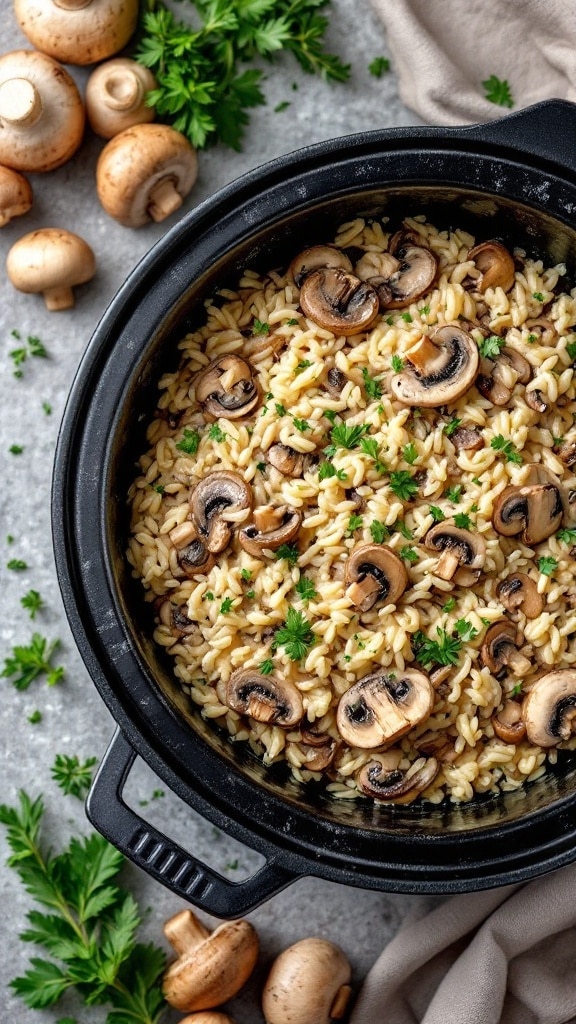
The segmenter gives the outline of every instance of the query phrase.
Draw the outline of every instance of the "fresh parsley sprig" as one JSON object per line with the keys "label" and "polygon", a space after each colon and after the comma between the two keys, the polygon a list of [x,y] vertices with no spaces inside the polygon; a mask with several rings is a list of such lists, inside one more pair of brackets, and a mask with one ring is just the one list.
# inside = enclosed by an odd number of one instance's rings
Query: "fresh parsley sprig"
{"label": "fresh parsley sprig", "polygon": [[52,778],[66,795],[73,795],[82,800],[86,795],[92,782],[92,770],[97,761],[97,757],[91,757],[82,762],[74,755],[56,754],[51,770]]}
{"label": "fresh parsley sprig", "polygon": [[272,645],[273,650],[283,647],[290,660],[297,661],[304,659],[316,641],[316,637],[308,620],[303,613],[289,606],[284,624],[276,631]]}
{"label": "fresh parsley sprig", "polygon": [[62,666],[55,667],[52,663],[52,658],[59,645],[59,640],[50,642],[38,633],[34,633],[29,645],[15,645],[12,654],[4,660],[4,669],[0,674],[0,678],[9,678],[16,689],[21,690],[27,689],[35,678],[43,674],[46,676],[46,681],[49,686],[54,685],[61,680],[64,674],[64,670]]}

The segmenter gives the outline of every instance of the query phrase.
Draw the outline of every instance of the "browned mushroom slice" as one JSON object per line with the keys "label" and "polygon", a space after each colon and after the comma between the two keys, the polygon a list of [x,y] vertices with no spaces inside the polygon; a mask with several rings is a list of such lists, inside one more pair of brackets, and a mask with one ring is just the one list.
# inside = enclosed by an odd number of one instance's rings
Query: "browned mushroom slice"
{"label": "browned mushroom slice", "polygon": [[204,575],[208,573],[213,566],[215,561],[213,555],[198,537],[190,542],[187,546],[178,550],[177,560],[180,567],[187,577],[193,578],[199,575]]}
{"label": "browned mushroom slice", "polygon": [[426,674],[416,669],[407,669],[400,674],[388,673],[384,670],[370,674],[353,685],[341,698],[337,710],[337,728],[344,741],[351,746],[366,749],[383,746],[388,746],[430,715],[434,699],[434,691]]}
{"label": "browned mushroom slice", "polygon": [[302,698],[298,689],[293,683],[284,678],[263,675],[254,669],[239,669],[232,674],[226,686],[226,705],[238,713],[250,717],[259,722],[289,728],[297,724],[302,718],[304,713]]}
{"label": "browned mushroom slice", "polygon": [[489,288],[501,287],[507,293],[512,287],[515,280],[515,266],[513,257],[507,249],[499,242],[495,240],[488,240],[468,250],[468,259],[472,260],[481,274],[477,287],[482,294]]}
{"label": "browned mushroom slice", "polygon": [[478,369],[479,357],[477,344],[465,331],[455,326],[447,326],[438,329],[430,338],[424,337],[411,349],[405,353],[408,365],[397,375],[392,378],[391,387],[396,397],[406,404],[419,407],[437,407],[455,401],[472,385]]}
{"label": "browned mushroom slice", "polygon": [[352,272],[352,264],[349,258],[341,249],[331,245],[316,245],[306,249],[295,257],[290,264],[290,270],[296,284],[299,289],[306,277],[314,271],[326,268],[340,269],[346,272]]}
{"label": "browned mushroom slice", "polygon": [[336,397],[340,395],[342,391],[349,379],[345,373],[336,367],[333,367],[328,370],[326,381],[327,390]]}
{"label": "browned mushroom slice", "polygon": [[315,734],[303,729],[299,747],[300,751],[304,753],[306,758],[302,765],[305,769],[318,772],[325,771],[333,762],[338,746],[337,740],[327,734]]}
{"label": "browned mushroom slice", "polygon": [[447,581],[452,580],[460,566],[477,573],[482,569],[485,560],[486,548],[484,539],[480,534],[458,527],[451,521],[444,521],[433,526],[426,535],[424,542],[426,549],[442,552],[434,570],[435,575]]}
{"label": "browned mushroom slice", "polygon": [[191,512],[197,531],[209,552],[218,553],[226,547],[230,540],[233,527],[230,522],[223,518],[223,514],[252,508],[253,498],[251,489],[239,474],[231,471],[216,471],[207,476],[197,484],[190,498]]}
{"label": "browned mushroom slice", "polygon": [[526,727],[522,717],[522,709],[520,704],[513,700],[509,700],[504,703],[503,707],[491,720],[495,735],[504,742],[508,744],[516,744],[521,742],[526,736]]}
{"label": "browned mushroom slice", "polygon": [[516,375],[516,380],[521,384],[526,384],[531,380],[532,369],[528,361],[512,347],[505,346],[494,360],[484,359],[480,367],[483,371],[489,369],[490,372],[483,372],[477,377],[476,385],[481,394],[488,399],[495,405],[502,406],[507,404],[511,397],[514,385],[509,385],[503,378],[503,368],[505,364],[513,369]]}
{"label": "browned mushroom slice", "polygon": [[373,543],[357,545],[351,552],[346,565],[345,576],[346,592],[351,601],[363,612],[368,611],[377,602],[386,601],[387,604],[396,604],[408,586],[408,575],[403,562],[392,549],[384,545]]}
{"label": "browned mushroom slice", "polygon": [[252,375],[252,369],[246,361],[235,355],[226,355],[211,363],[194,378],[193,385],[196,400],[210,416],[215,418],[224,417],[231,419],[236,419],[247,415],[254,410],[260,399],[260,393]]}
{"label": "browned mushroom slice", "polygon": [[503,381],[493,374],[479,374],[476,380],[476,386],[481,395],[494,405],[499,407],[507,405],[511,397],[512,391]]}
{"label": "browned mushroom slice", "polygon": [[530,547],[537,545],[550,536],[558,529],[562,521],[564,509],[560,487],[552,483],[506,487],[497,498],[494,504],[492,519],[494,529],[503,536],[514,536],[521,533],[523,542]]}
{"label": "browned mushroom slice", "polygon": [[463,425],[449,435],[451,441],[458,451],[464,450],[466,451],[470,450],[475,451],[479,450],[485,446],[485,441],[479,428],[474,426],[469,426]]}
{"label": "browned mushroom slice", "polygon": [[568,468],[572,468],[576,463],[576,439],[565,437],[561,443],[554,447],[555,452],[562,463]]}
{"label": "browned mushroom slice", "polygon": [[391,309],[404,308],[428,291],[435,280],[438,266],[436,257],[430,250],[421,246],[407,245],[401,248],[397,248],[394,255],[400,260],[400,267],[385,281],[392,294],[392,299],[386,302],[386,308]]}
{"label": "browned mushroom slice", "polygon": [[528,741],[542,747],[550,747],[570,739],[576,732],[576,671],[572,669],[557,669],[545,674],[538,679],[524,699],[522,706],[522,715],[526,726]]}
{"label": "browned mushroom slice", "polygon": [[283,544],[287,544],[295,538],[301,525],[303,516],[301,512],[286,505],[277,507],[269,506],[255,510],[252,523],[240,531],[238,539],[242,548],[255,557],[261,558],[264,549],[276,550]]}
{"label": "browned mushroom slice", "polygon": [[496,588],[496,596],[509,612],[521,611],[528,619],[538,618],[544,607],[544,598],[538,591],[536,582],[526,574],[517,572],[511,574],[499,582]]}
{"label": "browned mushroom slice", "polygon": [[525,400],[529,407],[535,411],[542,414],[548,410],[548,404],[541,389],[536,388],[529,390],[527,389],[525,393]]}
{"label": "browned mushroom slice", "polygon": [[391,254],[400,258],[408,247],[424,245],[425,240],[419,232],[411,227],[404,226],[391,236],[388,247]]}
{"label": "browned mushroom slice", "polygon": [[340,335],[349,336],[362,332],[372,324],[379,312],[379,302],[377,294],[372,287],[352,274],[337,268],[323,268],[315,271],[305,278],[300,293],[300,305],[306,316],[319,326]]}
{"label": "browned mushroom slice", "polygon": [[402,770],[398,768],[388,771],[379,759],[374,759],[362,768],[357,777],[358,786],[364,794],[376,800],[404,804],[410,803],[420,795],[432,782],[438,773],[439,769],[439,763],[434,757],[428,757],[424,764],[414,770]]}
{"label": "browned mushroom slice", "polygon": [[303,453],[299,452],[287,445],[278,443],[271,446],[265,456],[267,461],[280,472],[287,476],[295,478],[301,477],[308,466],[310,462],[310,457]]}
{"label": "browned mushroom slice", "polygon": [[507,620],[502,620],[492,624],[487,631],[481,649],[481,658],[484,665],[489,668],[490,672],[497,677],[503,675],[507,667],[517,676],[522,676],[530,672],[532,665],[529,659],[520,654],[518,650],[523,638],[518,632],[516,625]]}

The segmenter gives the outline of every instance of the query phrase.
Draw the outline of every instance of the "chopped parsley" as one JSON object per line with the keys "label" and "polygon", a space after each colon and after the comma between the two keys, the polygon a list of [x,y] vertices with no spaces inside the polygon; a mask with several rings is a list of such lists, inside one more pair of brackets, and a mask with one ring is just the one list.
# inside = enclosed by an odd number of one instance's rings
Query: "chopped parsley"
{"label": "chopped parsley", "polygon": [[373,59],[368,66],[369,73],[378,79],[385,73],[389,72],[391,65],[389,58],[378,56]]}
{"label": "chopped parsley", "polygon": [[246,592],[246,597],[249,599],[254,599],[255,595],[255,591],[252,589]]}
{"label": "chopped parsley", "polygon": [[15,558],[8,561],[7,566],[8,569],[14,571],[23,571],[28,568],[27,564],[24,560]]}
{"label": "chopped parsley", "polygon": [[274,664],[272,659],[265,659],[258,667],[261,674],[265,675],[269,675],[273,672],[274,668]]}
{"label": "chopped parsley", "polygon": [[22,445],[14,444],[10,446],[9,451],[11,454],[16,455],[22,454],[24,450],[24,448]]}
{"label": "chopped parsley", "polygon": [[31,619],[35,618],[36,613],[40,610],[43,605],[43,601],[39,593],[35,590],[31,589],[19,600],[23,608],[27,610]]}
{"label": "chopped parsley", "polygon": [[222,602],[220,606],[220,613],[225,614],[229,612],[232,608],[233,600],[231,597],[226,597]]}
{"label": "chopped parsley", "polygon": [[546,556],[539,558],[537,564],[539,572],[544,576],[551,577],[558,567],[558,561],[554,558],[550,556]]}
{"label": "chopped parsley", "polygon": [[477,636],[479,631],[470,623],[465,619],[460,619],[455,622],[454,629],[463,642],[468,642],[472,640]]}
{"label": "chopped parsley", "polygon": [[299,556],[299,551],[296,545],[284,543],[278,547],[275,553],[277,559],[284,559],[292,566],[297,563]]}
{"label": "chopped parsley", "polygon": [[418,553],[412,546],[406,545],[401,548],[399,554],[400,558],[404,559],[412,564],[416,563],[419,559]]}
{"label": "chopped parsley", "polygon": [[442,612],[448,613],[453,610],[456,605],[456,597],[452,596],[448,598],[448,599],[442,607]]}
{"label": "chopped parsley", "polygon": [[472,523],[470,516],[466,513],[456,513],[454,516],[454,523],[456,527],[466,530],[470,530]]}
{"label": "chopped parsley", "polygon": [[363,523],[363,519],[362,516],[352,514],[349,518],[348,524],[346,530],[347,534],[352,534],[356,530],[362,527]]}
{"label": "chopped parsley", "polygon": [[449,488],[445,491],[445,496],[451,501],[456,504],[460,502],[463,490],[463,485],[456,485]]}
{"label": "chopped parsley", "polygon": [[301,419],[293,416],[293,421],[294,425],[298,431],[303,433],[306,431],[311,429],[310,425],[305,419]]}
{"label": "chopped parsley", "polygon": [[208,435],[209,439],[218,442],[222,442],[226,439],[227,435],[220,427],[217,423],[211,425]]}
{"label": "chopped parsley", "polygon": [[574,342],[568,342],[566,345],[566,350],[569,356],[572,360],[576,360],[576,341]]}
{"label": "chopped parsley", "polygon": [[265,462],[259,462],[256,464],[256,468],[259,472],[263,473],[267,470],[267,466]]}
{"label": "chopped parsley", "polygon": [[390,475],[389,485],[394,494],[402,501],[412,501],[418,491],[418,483],[408,471],[392,471]]}
{"label": "chopped parsley", "polygon": [[410,312],[406,311],[407,312],[402,312],[400,315],[402,320],[403,320],[407,323],[412,323],[413,321],[412,314],[411,316]]}
{"label": "chopped parsley", "polygon": [[494,359],[498,357],[502,348],[505,344],[505,339],[495,335],[492,335],[481,340],[478,344],[479,352],[482,357],[490,359]]}
{"label": "chopped parsley", "polygon": [[45,400],[42,404],[42,408],[45,414],[47,415],[51,415],[53,410],[52,411],[52,406],[46,401]]}
{"label": "chopped parsley", "polygon": [[563,542],[568,544],[572,544],[576,543],[576,529],[572,528],[564,528],[556,533],[557,539]]}
{"label": "chopped parsley", "polygon": [[541,303],[542,303],[546,300],[545,299],[544,295],[540,292],[535,292],[531,294],[535,300]]}
{"label": "chopped parsley", "polygon": [[437,506],[431,505],[429,508],[429,513],[432,517],[434,522],[437,523],[443,522],[446,518],[445,514],[442,509]]}
{"label": "chopped parsley", "polygon": [[48,354],[43,344],[39,338],[35,336],[28,336],[27,341],[29,348],[30,354],[35,357],[46,358]]}
{"label": "chopped parsley", "polygon": [[176,449],[190,455],[193,455],[197,453],[201,438],[199,432],[188,428],[184,428],[182,439],[175,445]]}
{"label": "chopped parsley", "polygon": [[410,465],[414,464],[418,457],[418,452],[413,442],[410,442],[404,446],[403,451],[403,457],[406,462]]}
{"label": "chopped parsley", "polygon": [[32,724],[37,724],[42,721],[42,715],[39,709],[35,709],[28,717],[28,722]]}
{"label": "chopped parsley", "polygon": [[393,530],[399,532],[402,536],[408,540],[413,540],[413,531],[408,528],[404,520],[398,519],[393,525]]}
{"label": "chopped parsley", "polygon": [[253,573],[252,570],[247,569],[243,567],[240,571],[240,575],[241,579],[245,581],[249,581],[252,577]]}
{"label": "chopped parsley", "polygon": [[270,327],[269,323],[260,321],[259,319],[255,318],[252,328],[252,336],[257,336],[268,335],[270,331]]}
{"label": "chopped parsley", "polygon": [[324,449],[324,453],[330,458],[334,456],[338,448],[342,448],[350,450],[358,447],[364,434],[368,431],[369,427],[365,424],[350,426],[344,423],[333,425],[330,435],[331,444]]}
{"label": "chopped parsley", "polygon": [[462,421],[459,417],[452,417],[443,427],[443,433],[450,438],[460,425]]}
{"label": "chopped parsley", "polygon": [[390,536],[390,530],[385,524],[378,520],[373,520],[371,523],[369,528],[373,541],[380,544],[384,543]]}
{"label": "chopped parsley", "polygon": [[0,677],[5,678],[11,678],[12,682],[16,689],[21,690],[27,689],[33,680],[42,674],[46,674],[46,681],[49,686],[56,684],[64,675],[64,668],[52,666],[52,656],[59,646],[58,639],[49,644],[48,639],[35,632],[29,645],[18,645],[13,648],[12,655],[5,659],[3,670]]}
{"label": "chopped parsley", "polygon": [[485,91],[485,97],[488,101],[500,106],[506,107],[510,109],[514,108],[514,103],[509,82],[505,79],[501,81],[494,73],[481,83]]}
{"label": "chopped parsley", "polygon": [[286,409],[284,405],[280,403],[275,403],[275,407],[276,411],[279,416],[284,416],[287,414]]}
{"label": "chopped parsley", "polygon": [[81,763],[78,757],[61,754],[56,754],[54,763],[51,769],[52,778],[66,795],[71,795],[83,800],[92,783],[93,769],[97,762],[97,757],[90,757]]}
{"label": "chopped parsley", "polygon": [[522,692],[523,684],[522,682],[518,682],[513,688],[511,691],[511,696],[517,696]]}
{"label": "chopped parsley", "polygon": [[457,664],[462,645],[461,637],[450,634],[439,625],[436,629],[437,640],[431,639],[421,631],[417,631],[413,636],[413,647],[417,661],[425,668],[435,665],[445,666]]}
{"label": "chopped parsley", "polygon": [[391,361],[391,366],[395,373],[400,373],[404,369],[405,363],[404,359],[398,355],[393,355]]}
{"label": "chopped parsley", "polygon": [[294,661],[303,660],[316,641],[311,624],[301,612],[289,607],[284,625],[276,631],[272,645],[273,650],[283,647],[289,658]]}
{"label": "chopped parsley", "polygon": [[291,326],[295,326],[299,324],[299,319],[297,318],[291,318],[286,321],[287,325]]}
{"label": "chopped parsley", "polygon": [[295,589],[302,601],[308,602],[318,596],[315,586],[312,580],[304,576],[302,576],[295,585]]}
{"label": "chopped parsley", "polygon": [[500,434],[491,439],[490,445],[492,449],[504,455],[507,461],[516,464],[521,465],[523,461],[521,454],[517,451],[516,447],[511,440],[506,440],[503,435]]}
{"label": "chopped parsley", "polygon": [[[312,361],[307,359],[299,361],[299,362],[294,370],[294,376],[297,376],[310,366],[313,365]],[[287,323],[298,323],[297,319],[296,321],[290,321]]]}
{"label": "chopped parsley", "polygon": [[274,107],[274,112],[279,113],[277,112],[282,112],[288,108],[291,104],[290,101],[282,101]]}
{"label": "chopped parsley", "polygon": [[347,473],[342,469],[336,469],[330,461],[327,460],[320,463],[318,472],[319,480],[321,481],[328,478],[337,477],[338,480],[343,481],[347,480]]}
{"label": "chopped parsley", "polygon": [[379,382],[373,378],[371,378],[367,368],[363,366],[362,371],[363,382],[365,390],[368,397],[374,400],[379,400],[382,396],[382,388]]}

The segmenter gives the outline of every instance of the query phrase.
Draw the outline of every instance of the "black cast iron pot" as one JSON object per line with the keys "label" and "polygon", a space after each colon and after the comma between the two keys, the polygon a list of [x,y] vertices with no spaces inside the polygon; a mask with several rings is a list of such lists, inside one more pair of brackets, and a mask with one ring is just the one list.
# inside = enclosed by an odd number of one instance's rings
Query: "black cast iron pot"
{"label": "black cast iron pot", "polygon": [[[128,527],[126,492],[156,400],[157,381],[164,368],[177,368],[176,341],[202,317],[202,300],[224,282],[233,282],[242,268],[284,266],[302,246],[332,238],[337,225],[356,216],[388,215],[394,228],[406,214],[426,213],[437,226],[467,226],[479,239],[497,237],[566,264],[571,274],[576,264],[576,106],[552,100],[484,126],[456,129],[417,128],[376,131],[323,143],[271,162],[223,189],[174,226],[139,264],[108,308],[88,347],[71,390],[58,443],[53,488],[53,526],[56,561],[67,614],[87,668],[119,727],[100,769],[87,804],[92,823],[129,858],[181,896],[220,918],[241,915],[298,877],[309,874],[362,887],[400,892],[441,893],[469,891],[524,880],[576,858],[576,757],[564,756],[556,768],[522,791],[480,799],[464,806],[381,806],[367,800],[335,801],[320,784],[297,785],[280,765],[268,769],[190,710],[159,650],[151,643],[152,617],[124,559]],[[246,881],[232,884],[141,819],[123,800],[124,784],[137,753],[185,801],[212,822],[263,854],[267,864]]]}

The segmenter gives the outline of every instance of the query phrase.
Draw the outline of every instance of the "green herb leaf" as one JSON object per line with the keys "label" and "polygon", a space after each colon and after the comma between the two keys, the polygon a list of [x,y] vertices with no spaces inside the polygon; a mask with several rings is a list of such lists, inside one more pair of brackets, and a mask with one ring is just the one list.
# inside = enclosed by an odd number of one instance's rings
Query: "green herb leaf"
{"label": "green herb leaf", "polygon": [[320,481],[331,478],[336,477],[338,480],[343,481],[347,480],[347,475],[345,471],[341,469],[336,469],[330,461],[327,460],[320,463],[318,473],[319,479]]}
{"label": "green herb leaf", "polygon": [[261,674],[266,675],[270,675],[274,670],[274,664],[272,659],[265,659],[258,667]]}
{"label": "green herb leaf", "polygon": [[395,373],[401,373],[404,368],[405,364],[404,359],[397,355],[393,355],[391,359],[391,366]]}
{"label": "green herb leaf", "polygon": [[401,548],[399,554],[400,558],[404,559],[413,564],[419,561],[419,557],[417,551],[411,546],[408,545]]}
{"label": "green herb leaf", "polygon": [[429,513],[432,517],[435,523],[443,522],[446,518],[445,514],[442,509],[437,506],[430,505],[429,508]]}
{"label": "green herb leaf", "polygon": [[[297,376],[303,372],[307,368],[312,365],[312,361],[307,359],[299,361],[299,362],[294,370],[294,376]],[[297,324],[299,322],[297,321],[288,321],[289,324],[293,323]]]}
{"label": "green herb leaf", "polygon": [[335,424],[330,433],[331,445],[324,449],[325,454],[331,459],[339,448],[343,448],[349,450],[356,449],[359,445],[364,435],[369,429],[368,425],[363,424],[359,425],[349,426],[345,423]]}
{"label": "green herb leaf", "polygon": [[454,523],[458,528],[466,530],[470,530],[472,523],[471,519],[469,515],[465,513],[456,513],[454,516]]}
{"label": "green herb leaf", "polygon": [[390,530],[385,524],[378,520],[373,520],[370,524],[370,531],[373,541],[380,544],[384,543],[390,536]]}
{"label": "green herb leaf", "polygon": [[498,452],[504,456],[508,462],[520,465],[523,463],[522,457],[511,440],[507,440],[500,434],[491,439],[490,445],[492,449]]}
{"label": "green herb leaf", "polygon": [[382,388],[379,382],[375,379],[371,377],[367,368],[363,367],[361,372],[362,372],[363,381],[365,390],[368,397],[373,400],[379,400],[382,396]]}
{"label": "green herb leaf", "polygon": [[87,758],[84,762],[80,762],[79,757],[57,754],[51,769],[52,777],[66,795],[73,795],[80,799],[84,798],[92,782],[93,766],[98,762],[96,757]]}
{"label": "green herb leaf", "polygon": [[270,331],[270,326],[268,322],[263,322],[256,318],[253,323],[252,330],[252,335],[255,336],[268,335]]}
{"label": "green herb leaf", "polygon": [[44,637],[35,632],[29,645],[17,645],[13,647],[12,655],[5,659],[3,671],[0,675],[1,678],[10,678],[16,689],[23,690],[28,688],[32,681],[42,674],[46,675],[47,685],[54,685],[64,676],[64,669],[60,667],[54,667],[51,662],[54,652],[59,648],[59,641],[55,640],[51,643]]}
{"label": "green herb leaf", "polygon": [[453,610],[456,605],[456,597],[452,596],[448,598],[448,599],[442,607],[442,612],[448,613]]}
{"label": "green herb leaf", "polygon": [[489,101],[497,105],[507,107],[511,109],[515,106],[509,83],[506,79],[501,80],[493,73],[489,78],[483,81],[482,85],[485,91],[485,98]]}
{"label": "green herb leaf", "polygon": [[455,485],[446,489],[445,494],[446,497],[455,504],[457,504],[460,502],[463,490],[463,485]]}
{"label": "green herb leaf", "polygon": [[373,59],[368,66],[369,73],[379,79],[383,74],[388,72],[391,66],[389,58],[378,56]]}
{"label": "green herb leaf", "polygon": [[475,638],[478,634],[478,629],[474,627],[471,623],[464,619],[460,619],[455,622],[454,627],[456,632],[463,642],[468,642]]}
{"label": "green herb leaf", "polygon": [[210,428],[208,435],[209,439],[216,441],[217,443],[221,443],[226,439],[227,435],[220,427],[218,423],[213,423]]}
{"label": "green herb leaf", "polygon": [[23,571],[28,568],[27,563],[23,560],[14,558],[8,561],[7,568],[12,571]]}
{"label": "green herb leaf", "polygon": [[558,562],[554,557],[548,556],[539,557],[537,564],[539,572],[543,575],[548,577],[552,576],[558,567]]}
{"label": "green herb leaf", "polygon": [[558,540],[568,544],[572,544],[576,543],[576,529],[572,528],[563,528],[557,532],[556,536]]}
{"label": "green herb leaf", "polygon": [[499,355],[501,350],[505,344],[505,339],[495,335],[490,336],[482,339],[478,344],[479,353],[482,357],[490,359],[496,359]]}
{"label": "green herb leaf", "polygon": [[394,494],[403,501],[412,501],[418,491],[418,483],[408,471],[396,471],[390,473],[390,487]]}
{"label": "green herb leaf", "polygon": [[220,614],[226,614],[232,610],[233,599],[230,597],[225,597],[220,606]]}
{"label": "green herb leaf", "polygon": [[443,432],[446,436],[451,437],[460,425],[462,421],[459,417],[452,417],[443,427]]}
{"label": "green herb leaf", "polygon": [[245,581],[249,581],[252,577],[253,573],[252,570],[247,569],[243,567],[240,571],[240,575],[241,579]]}
{"label": "green herb leaf", "polygon": [[284,625],[276,631],[272,645],[273,650],[283,647],[290,660],[297,661],[304,659],[316,640],[311,624],[301,612],[289,607]]}
{"label": "green herb leaf", "polygon": [[356,530],[362,527],[363,523],[363,519],[362,516],[352,514],[349,519],[346,531],[348,534],[352,534]]}
{"label": "green herb leaf", "polygon": [[418,452],[414,443],[410,442],[404,446],[403,451],[403,457],[406,462],[410,465],[414,464],[418,457]]}
{"label": "green herb leaf", "polygon": [[16,455],[22,454],[24,450],[23,446],[16,444],[14,444],[10,446],[9,451],[11,454]]}
{"label": "green herb leaf", "polygon": [[28,716],[28,722],[32,724],[37,724],[42,721],[42,716],[41,711],[37,709]]}
{"label": "green herb leaf", "polygon": [[190,455],[193,455],[197,453],[201,438],[199,432],[188,428],[184,428],[182,439],[174,445],[176,449]]}
{"label": "green herb leaf", "polygon": [[39,593],[35,589],[31,589],[19,600],[24,609],[28,610],[30,618],[34,619],[36,614],[41,608],[43,605],[43,601]]}
{"label": "green herb leaf", "polygon": [[545,299],[544,295],[540,292],[535,292],[531,294],[535,300],[541,303],[542,303],[546,300]]}
{"label": "green herb leaf", "polygon": [[302,601],[307,603],[311,600],[318,596],[315,586],[312,580],[304,576],[302,576],[295,585],[295,589]]}
{"label": "green herb leaf", "polygon": [[436,630],[437,640],[433,640],[418,630],[413,636],[413,647],[416,659],[425,669],[434,665],[445,666],[457,664],[463,641],[457,636],[450,635],[445,629],[438,626]]}
{"label": "green herb leaf", "polygon": [[294,425],[298,431],[303,433],[306,431],[311,429],[310,424],[306,420],[295,417],[293,417],[293,421]]}
{"label": "green herb leaf", "polygon": [[284,543],[278,547],[275,553],[277,559],[284,559],[292,566],[297,563],[299,556],[299,551],[296,545]]}

